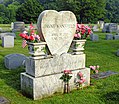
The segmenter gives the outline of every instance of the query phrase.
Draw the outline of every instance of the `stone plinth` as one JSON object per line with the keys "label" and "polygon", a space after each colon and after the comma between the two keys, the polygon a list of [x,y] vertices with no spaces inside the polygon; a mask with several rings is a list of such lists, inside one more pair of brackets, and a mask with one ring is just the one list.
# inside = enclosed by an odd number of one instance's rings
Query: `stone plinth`
{"label": "stone plinth", "polygon": [[[23,93],[31,97],[35,100],[50,96],[57,92],[63,92],[63,83],[61,79],[60,81],[60,77],[61,77],[63,73],[59,73],[45,76],[35,78],[25,73],[21,73],[21,88]],[[73,70],[72,73],[72,77],[69,84],[70,86],[70,88],[71,90],[76,88],[75,83],[74,84],[76,77],[77,79],[77,74],[79,71],[82,72],[84,77],[86,81],[84,82],[83,87],[89,86],[90,84],[90,69],[88,68],[83,68],[85,69]]]}
{"label": "stone plinth", "polygon": [[26,73],[32,76],[37,77],[44,75],[48,75],[61,72],[66,69],[72,69],[70,70],[81,68],[85,68],[85,54],[77,55],[65,54],[61,54],[63,55],[58,56],[60,55],[56,55],[51,58],[43,59],[35,59],[31,57],[27,58],[26,65]]}

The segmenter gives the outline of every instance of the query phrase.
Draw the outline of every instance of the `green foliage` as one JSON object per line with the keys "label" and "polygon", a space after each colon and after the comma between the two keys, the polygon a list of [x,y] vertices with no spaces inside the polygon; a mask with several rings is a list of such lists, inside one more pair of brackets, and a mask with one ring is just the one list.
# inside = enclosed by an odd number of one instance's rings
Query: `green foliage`
{"label": "green foliage", "polygon": [[72,76],[71,76],[68,74],[64,74],[59,78],[62,80],[64,81],[62,82],[67,82],[68,83]]}
{"label": "green foliage", "polygon": [[52,0],[52,2],[47,1],[44,5],[45,9],[49,9],[50,10],[51,9],[59,11],[68,11],[66,10],[71,11],[77,16],[77,19],[79,19],[80,3],[78,0],[77,0]]}
{"label": "green foliage", "polygon": [[95,23],[100,19],[104,17],[105,9],[105,0],[99,0],[101,1],[93,0],[79,0],[81,4],[80,17],[80,23]]}
{"label": "green foliage", "polygon": [[19,7],[17,11],[17,15],[16,16],[18,21],[24,21],[26,23],[32,23],[30,22],[36,23],[37,19],[39,15],[43,10],[43,6],[36,0],[26,0],[25,3],[24,3]]}
{"label": "green foliage", "polygon": [[106,17],[104,18],[107,18],[107,22],[108,21],[116,23],[119,23],[119,0],[107,0],[106,7],[107,12],[106,13]]}
{"label": "green foliage", "polygon": [[[31,21],[35,23],[36,22],[39,15],[44,9],[53,9],[59,11],[67,10],[71,11],[75,14],[77,18],[77,22],[80,23],[97,23],[98,20],[103,20],[106,22],[112,22],[119,23],[119,0],[3,0],[5,1],[1,1],[2,8],[4,8],[4,12],[3,10],[2,13],[0,9],[0,23],[10,23],[16,21],[23,21],[26,23],[30,23]],[[1,9],[1,5],[0,7]],[[17,10],[17,14],[16,12]]]}

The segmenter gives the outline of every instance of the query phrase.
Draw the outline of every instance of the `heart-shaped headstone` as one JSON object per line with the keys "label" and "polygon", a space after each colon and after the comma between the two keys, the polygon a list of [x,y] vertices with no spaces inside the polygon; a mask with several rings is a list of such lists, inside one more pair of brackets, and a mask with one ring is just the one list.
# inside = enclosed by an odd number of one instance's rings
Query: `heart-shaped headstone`
{"label": "heart-shaped headstone", "polygon": [[39,35],[43,38],[44,38],[50,51],[52,55],[55,54],[61,55],[63,53],[67,53],[68,51],[74,36],[76,29],[76,18],[74,14],[70,11],[64,11],[58,12],[54,10],[46,10],[42,12],[39,16],[37,24],[38,30],[39,31]]}

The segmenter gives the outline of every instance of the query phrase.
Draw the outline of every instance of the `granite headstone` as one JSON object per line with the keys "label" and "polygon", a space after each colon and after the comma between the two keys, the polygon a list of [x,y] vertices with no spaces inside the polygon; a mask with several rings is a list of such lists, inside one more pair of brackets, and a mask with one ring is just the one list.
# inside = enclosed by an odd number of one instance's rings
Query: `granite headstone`
{"label": "granite headstone", "polygon": [[25,59],[26,61],[26,56],[22,54],[8,54],[10,55],[6,55],[4,59],[5,67],[9,69],[15,69],[23,65],[24,61]]}
{"label": "granite headstone", "polygon": [[13,31],[12,29],[13,32],[20,31],[24,30],[25,28],[25,23],[23,22],[14,22],[13,27]]}

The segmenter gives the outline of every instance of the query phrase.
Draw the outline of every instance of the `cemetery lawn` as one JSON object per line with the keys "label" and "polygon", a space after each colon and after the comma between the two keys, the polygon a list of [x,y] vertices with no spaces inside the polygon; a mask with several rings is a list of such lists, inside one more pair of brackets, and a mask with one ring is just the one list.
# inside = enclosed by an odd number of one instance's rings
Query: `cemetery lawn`
{"label": "cemetery lawn", "polygon": [[[91,79],[91,86],[87,87],[82,90],[74,90],[72,91],[68,94],[57,93],[50,97],[35,101],[22,95],[20,87],[20,73],[25,71],[24,67],[21,67],[15,70],[9,70],[4,67],[4,56],[9,55],[7,54],[17,53],[24,54],[28,56],[28,52],[27,47],[23,49],[21,46],[22,40],[18,35],[18,32],[17,34],[17,39],[15,39],[15,47],[13,48],[4,48],[0,45],[0,92],[0,96],[4,96],[6,98],[10,100],[11,104],[119,104],[119,75],[113,75],[104,79],[100,79],[96,80],[97,79]],[[93,42],[89,40],[91,39],[87,39],[85,47],[86,59],[86,67],[88,67],[91,65],[99,65],[100,67],[100,72],[110,71],[119,72],[119,57],[116,56],[115,53],[119,48],[119,40],[105,40],[105,34],[107,33],[95,33],[99,35],[99,41],[97,42]],[[2,41],[0,39],[0,43],[1,45],[2,43]]]}

